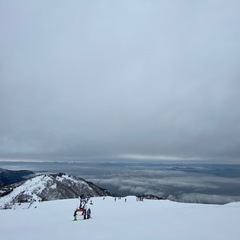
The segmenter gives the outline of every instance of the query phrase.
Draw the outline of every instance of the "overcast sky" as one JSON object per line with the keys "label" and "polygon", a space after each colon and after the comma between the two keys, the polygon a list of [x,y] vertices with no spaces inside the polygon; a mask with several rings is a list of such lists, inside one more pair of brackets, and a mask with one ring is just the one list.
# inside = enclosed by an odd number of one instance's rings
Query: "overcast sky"
{"label": "overcast sky", "polygon": [[130,1],[81,1],[77,0],[67,1],[0,0],[0,156],[11,155],[17,157],[23,154],[30,155],[40,154],[44,156],[71,156],[86,158],[111,157],[147,159],[209,159],[240,160],[240,0],[224,0],[192,1],[188,0]]}

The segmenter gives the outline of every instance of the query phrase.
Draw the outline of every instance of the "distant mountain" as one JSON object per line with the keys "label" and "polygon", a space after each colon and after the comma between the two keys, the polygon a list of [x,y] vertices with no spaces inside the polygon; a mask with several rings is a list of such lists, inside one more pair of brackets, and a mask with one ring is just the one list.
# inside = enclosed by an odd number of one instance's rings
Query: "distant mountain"
{"label": "distant mountain", "polygon": [[0,187],[6,185],[7,185],[18,182],[28,179],[34,176],[35,174],[34,172],[27,170],[9,170],[0,168]]}
{"label": "distant mountain", "polygon": [[143,195],[139,195],[136,197],[140,200],[146,199],[157,200],[163,200],[164,198],[156,196],[157,195],[149,194],[141,194]]}
{"label": "distant mountain", "polygon": [[108,196],[112,196],[108,191],[97,186],[92,183],[85,180],[79,177],[72,176],[62,173],[57,174],[40,175],[30,179],[24,182],[12,184],[3,188],[1,193],[0,204],[0,208],[12,208],[16,204],[29,203],[29,207],[34,201],[44,201],[62,199],[78,198],[79,196],[84,195],[85,197]]}

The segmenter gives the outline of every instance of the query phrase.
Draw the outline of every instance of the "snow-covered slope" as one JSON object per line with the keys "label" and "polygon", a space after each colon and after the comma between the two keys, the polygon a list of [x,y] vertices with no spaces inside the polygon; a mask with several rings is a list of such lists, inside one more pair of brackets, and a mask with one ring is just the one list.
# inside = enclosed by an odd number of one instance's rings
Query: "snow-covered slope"
{"label": "snow-covered slope", "polygon": [[93,205],[88,204],[92,211],[92,218],[84,221],[82,215],[78,215],[78,221],[73,221],[73,213],[79,204],[79,199],[62,200],[42,202],[34,202],[33,206],[29,209],[23,210],[2,210],[0,213],[0,233],[1,239],[8,240],[22,239],[25,240],[50,240],[54,239],[59,240],[73,239],[96,240],[147,240],[145,239],[157,240],[161,239],[168,240],[238,240],[240,235],[240,230],[239,226],[240,218],[240,203],[233,203],[225,205],[214,205],[192,204],[171,202],[167,200],[162,201],[156,200],[152,200],[136,201],[136,197],[127,197],[127,199],[116,200],[112,197],[96,197],[91,198]]}
{"label": "snow-covered slope", "polygon": [[43,175],[37,176],[24,182],[20,184],[19,183],[9,186],[10,190],[7,190],[9,193],[4,196],[0,198],[0,208],[14,208],[17,204],[28,202],[29,207],[36,201],[43,201],[61,199],[76,198],[83,194],[83,195],[87,197],[100,196],[104,196],[109,195],[109,193],[93,184],[88,182],[81,178],[64,174],[53,174],[49,175]]}

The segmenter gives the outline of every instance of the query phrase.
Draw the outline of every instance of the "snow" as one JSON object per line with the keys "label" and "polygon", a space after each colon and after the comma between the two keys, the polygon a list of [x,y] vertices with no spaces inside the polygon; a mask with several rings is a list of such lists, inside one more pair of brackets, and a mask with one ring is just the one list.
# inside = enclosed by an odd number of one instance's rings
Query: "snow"
{"label": "snow", "polygon": [[24,209],[22,204],[17,210],[2,210],[0,213],[0,227],[1,239],[8,240],[22,239],[27,240],[48,240],[52,239],[63,240],[69,239],[100,240],[127,240],[131,239],[146,240],[146,239],[157,240],[161,239],[170,240],[235,240],[239,239],[240,231],[239,225],[240,219],[240,203],[237,202],[224,205],[209,205],[172,202],[167,200],[152,200],[136,201],[136,197],[130,196],[128,198],[116,199],[112,197],[99,197],[91,198],[93,205],[88,204],[92,211],[92,218],[88,220],[83,220],[83,216],[78,213],[78,221],[73,221],[73,214],[75,210],[79,205],[79,199],[61,200],[42,202],[34,202],[30,209]]}
{"label": "snow", "polygon": [[42,191],[44,190],[46,186],[45,185],[48,181],[52,181],[52,180],[49,176],[43,175],[33,178],[28,180],[24,183],[16,188],[9,194],[5,196],[0,199],[0,207],[4,206],[5,203],[8,203],[13,199],[19,194],[22,192],[23,192],[26,194],[32,195],[32,198],[38,201],[40,198],[34,193],[36,190],[37,189],[38,191]]}
{"label": "snow", "polygon": [[67,175],[63,175],[61,176],[57,176],[56,180],[57,178],[57,181],[61,182],[65,180],[70,180],[76,183],[78,183],[78,181],[71,177]]}

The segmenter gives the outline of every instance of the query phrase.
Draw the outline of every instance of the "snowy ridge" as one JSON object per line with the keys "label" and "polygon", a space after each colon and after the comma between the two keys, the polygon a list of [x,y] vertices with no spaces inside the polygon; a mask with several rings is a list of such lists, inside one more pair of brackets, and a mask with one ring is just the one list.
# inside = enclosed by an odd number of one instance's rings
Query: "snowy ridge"
{"label": "snowy ridge", "polygon": [[63,199],[76,198],[83,194],[85,196],[89,197],[110,195],[107,191],[98,187],[93,184],[88,182],[81,178],[64,174],[59,172],[59,174],[43,175],[37,176],[24,182],[20,184],[11,184],[7,190],[9,193],[4,196],[0,198],[0,209],[12,208],[16,208],[16,205],[26,203],[30,206],[33,202],[40,201],[46,201],[50,200]]}

